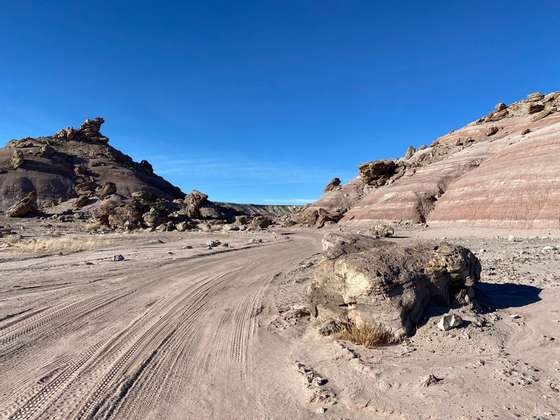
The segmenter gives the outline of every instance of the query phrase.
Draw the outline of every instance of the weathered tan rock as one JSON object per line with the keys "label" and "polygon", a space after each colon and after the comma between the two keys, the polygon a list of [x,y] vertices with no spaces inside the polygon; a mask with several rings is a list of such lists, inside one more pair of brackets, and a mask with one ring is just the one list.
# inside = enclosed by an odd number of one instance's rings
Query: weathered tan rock
{"label": "weathered tan rock", "polygon": [[144,223],[145,226],[152,228],[160,225],[164,223],[165,221],[160,215],[156,209],[152,207],[150,210],[142,215],[142,219]]}
{"label": "weathered tan rock", "polygon": [[343,323],[352,323],[359,327],[366,325],[374,326],[386,331],[395,342],[408,335],[412,334],[424,315],[425,308],[432,302],[448,305],[465,289],[471,289],[480,278],[480,262],[468,249],[448,244],[435,245],[428,243],[420,243],[410,246],[401,246],[391,242],[353,235],[344,240],[344,236],[326,237],[327,249],[326,257],[318,266],[308,294],[313,313],[327,319],[336,319]]}
{"label": "weathered tan rock", "polygon": [[141,210],[136,207],[133,204],[129,203],[122,206],[115,207],[113,211],[109,214],[107,218],[108,226],[114,229],[123,229],[130,230],[138,228],[142,226],[142,215]]}
{"label": "weathered tan rock", "polygon": [[196,190],[194,190],[184,198],[184,203],[185,207],[188,217],[199,219],[203,217],[202,216],[200,210],[203,205],[207,203],[208,199],[208,195]]}
{"label": "weathered tan rock", "polygon": [[527,100],[530,101],[537,101],[542,99],[545,97],[539,92],[533,92],[527,96]]}
{"label": "weathered tan rock", "polygon": [[324,190],[324,192],[328,192],[333,191],[340,188],[341,182],[341,181],[339,178],[335,177],[327,184]]}
{"label": "weathered tan rock", "polygon": [[414,154],[416,151],[416,150],[411,144],[407,149],[405,154],[404,159],[407,160],[411,158]]}
{"label": "weathered tan rock", "polygon": [[23,153],[19,150],[18,151],[17,149],[13,151],[11,159],[11,165],[13,169],[16,169],[20,167],[24,162],[24,157]]}
{"label": "weathered tan rock", "polygon": [[394,234],[394,229],[391,225],[385,224],[377,224],[368,229],[368,233],[373,236],[379,238],[383,238],[392,237]]}
{"label": "weathered tan rock", "polygon": [[78,209],[90,204],[90,198],[87,196],[79,196],[74,203],[74,207]]}
{"label": "weathered tan rock", "polygon": [[501,102],[495,105],[494,110],[496,112],[504,111],[503,110],[507,109],[507,105],[504,103]]}
{"label": "weathered tan rock", "polygon": [[437,325],[439,329],[443,331],[447,331],[451,329],[461,327],[459,326],[463,325],[463,321],[460,316],[453,314],[446,314],[440,318],[440,320]]}
{"label": "weathered tan rock", "polygon": [[367,185],[381,186],[385,184],[390,178],[396,174],[398,167],[397,163],[392,160],[377,160],[360,165],[359,170],[360,176]]}
{"label": "weathered tan rock", "polygon": [[37,192],[33,191],[28,193],[25,197],[8,209],[6,214],[10,217],[24,217],[37,210]]}
{"label": "weathered tan rock", "polygon": [[269,218],[265,216],[254,216],[249,224],[249,229],[252,230],[256,230],[265,229],[273,224],[273,221]]}
{"label": "weathered tan rock", "polygon": [[74,189],[77,195],[80,196],[85,195],[83,196],[88,196],[93,195],[97,188],[97,184],[93,181],[83,181],[75,185]]}
{"label": "weathered tan rock", "polygon": [[499,130],[499,128],[495,126],[492,126],[488,128],[486,132],[486,136],[490,137],[491,136],[495,135]]}
{"label": "weathered tan rock", "polygon": [[320,207],[308,207],[310,208],[305,208],[300,212],[294,216],[295,222],[307,226],[313,226],[318,228],[322,228],[327,222],[336,222],[340,220],[343,216],[343,211],[337,209],[330,211]]}
{"label": "weathered tan rock", "polygon": [[102,187],[98,187],[95,192],[98,197],[100,198],[104,198],[116,193],[117,189],[115,183],[111,182],[106,182]]}

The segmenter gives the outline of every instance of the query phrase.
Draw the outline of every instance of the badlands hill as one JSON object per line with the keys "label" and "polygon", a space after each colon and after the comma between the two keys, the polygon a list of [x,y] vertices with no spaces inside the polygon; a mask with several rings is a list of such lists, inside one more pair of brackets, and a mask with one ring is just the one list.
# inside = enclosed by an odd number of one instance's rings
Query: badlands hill
{"label": "badlands hill", "polygon": [[154,173],[152,166],[146,161],[137,162],[108,144],[108,138],[102,135],[100,129],[104,121],[101,117],[91,120],[86,120],[79,129],[69,128],[63,129],[51,136],[10,141],[0,152],[0,209],[6,209],[29,192],[36,192],[39,205],[48,207],[79,196],[92,195],[100,191],[108,184],[107,192],[116,193],[126,197],[137,191],[146,191],[164,199],[183,198],[184,194],[181,190]]}
{"label": "badlands hill", "polygon": [[493,111],[462,128],[436,139],[429,147],[409,148],[403,158],[395,160],[382,160],[365,163],[359,167],[359,175],[343,186],[336,177],[327,187],[320,200],[306,208],[300,216],[302,222],[321,226],[327,221],[338,221],[342,224],[358,226],[379,222],[396,222],[427,223],[434,225],[465,224],[471,226],[517,228],[559,228],[560,222],[560,91],[545,95],[533,92],[526,99],[509,105],[498,103]]}
{"label": "badlands hill", "polygon": [[[300,207],[296,206],[253,205],[210,202],[205,194],[195,191],[187,196],[176,186],[156,174],[148,161],[135,162],[131,157],[109,145],[109,139],[101,133],[103,117],[84,121],[80,128],[65,128],[50,136],[9,141],[0,151],[0,211],[16,217],[66,213],[72,212],[83,218],[95,216],[107,219],[109,213],[113,213],[116,224],[112,227],[153,225],[143,220],[142,216],[151,211],[145,219],[154,219],[153,214],[156,209],[160,215],[156,218],[159,223],[169,220],[168,214],[178,210],[186,210],[183,218],[232,220],[237,215],[274,217],[287,215]],[[121,209],[116,212],[123,217],[115,217],[115,209]]]}

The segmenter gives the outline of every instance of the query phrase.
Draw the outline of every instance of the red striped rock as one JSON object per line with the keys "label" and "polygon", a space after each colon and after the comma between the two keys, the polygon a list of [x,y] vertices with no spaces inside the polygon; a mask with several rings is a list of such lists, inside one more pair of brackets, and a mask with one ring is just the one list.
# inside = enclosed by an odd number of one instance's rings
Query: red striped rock
{"label": "red striped rock", "polygon": [[560,116],[555,116],[549,120],[550,125],[534,130],[523,139],[513,136],[510,140],[513,144],[506,146],[484,161],[479,167],[458,179],[442,197],[429,217],[430,224],[438,224],[452,222],[459,222],[477,226],[523,228],[560,228]]}
{"label": "red striped rock", "polygon": [[431,224],[464,223],[486,226],[539,228],[559,226],[560,212],[560,130],[560,92],[544,96],[536,93],[524,100],[510,105],[498,104],[492,112],[472,123],[437,139],[430,147],[414,152],[395,162],[399,170],[379,186],[370,186],[360,175],[339,189],[326,194],[310,207],[327,209],[342,208],[348,209],[340,223],[356,225],[370,225],[374,223],[396,221],[427,222]]}

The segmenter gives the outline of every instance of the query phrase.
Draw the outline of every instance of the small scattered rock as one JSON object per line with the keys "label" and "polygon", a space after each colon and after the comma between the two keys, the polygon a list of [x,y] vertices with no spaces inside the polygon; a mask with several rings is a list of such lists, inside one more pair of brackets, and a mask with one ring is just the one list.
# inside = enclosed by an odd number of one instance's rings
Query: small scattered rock
{"label": "small scattered rock", "polygon": [[392,226],[385,224],[377,224],[369,229],[368,232],[369,234],[378,238],[382,238],[391,237],[394,235],[394,229]]}
{"label": "small scattered rock", "polygon": [[341,331],[342,331],[343,327],[339,322],[332,320],[330,320],[325,322],[320,326],[318,331],[321,335],[325,336],[329,336],[337,333]]}
{"label": "small scattered rock", "polygon": [[457,315],[453,314],[446,314],[441,318],[437,325],[439,329],[443,331],[447,331],[451,329],[460,327],[463,323],[463,321],[461,317]]}
{"label": "small scattered rock", "polygon": [[442,381],[443,381],[443,378],[439,378],[432,374],[430,374],[422,381],[421,385],[425,387],[428,387],[437,384]]}
{"label": "small scattered rock", "polygon": [[206,245],[207,245],[208,249],[211,249],[218,246],[222,244],[221,241],[217,240],[212,240],[208,241]]}
{"label": "small scattered rock", "polygon": [[113,261],[117,262],[120,261],[124,261],[125,259],[126,258],[122,255],[118,254],[118,255],[113,256]]}

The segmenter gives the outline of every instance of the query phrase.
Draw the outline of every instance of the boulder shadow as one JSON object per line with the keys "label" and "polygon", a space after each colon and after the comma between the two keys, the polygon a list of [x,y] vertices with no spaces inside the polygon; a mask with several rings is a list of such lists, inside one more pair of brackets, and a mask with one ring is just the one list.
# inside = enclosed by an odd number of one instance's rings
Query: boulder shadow
{"label": "boulder shadow", "polygon": [[483,305],[495,310],[496,309],[516,308],[521,307],[540,301],[540,293],[542,289],[534,286],[511,283],[485,283],[481,282],[476,285],[477,293],[477,298]]}

